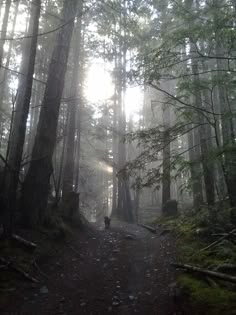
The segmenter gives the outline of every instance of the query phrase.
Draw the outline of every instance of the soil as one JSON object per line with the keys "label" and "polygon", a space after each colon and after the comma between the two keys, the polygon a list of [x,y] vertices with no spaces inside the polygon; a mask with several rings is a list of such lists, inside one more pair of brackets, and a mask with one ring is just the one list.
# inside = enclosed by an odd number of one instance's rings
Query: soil
{"label": "soil", "polygon": [[19,315],[23,314],[38,315],[78,315],[82,314],[95,315],[117,314],[128,315],[136,314],[149,315],[172,315],[177,314],[174,298],[175,274],[174,268],[170,265],[175,259],[175,249],[174,242],[169,234],[160,235],[161,231],[154,234],[140,226],[116,222],[112,222],[110,229],[97,226],[93,232],[76,232],[68,239],[59,242],[50,240],[34,235],[33,240],[40,243],[41,248],[36,256],[37,265],[32,275],[41,282],[35,283],[25,279],[19,274],[17,280],[6,288],[0,288],[0,315]]}

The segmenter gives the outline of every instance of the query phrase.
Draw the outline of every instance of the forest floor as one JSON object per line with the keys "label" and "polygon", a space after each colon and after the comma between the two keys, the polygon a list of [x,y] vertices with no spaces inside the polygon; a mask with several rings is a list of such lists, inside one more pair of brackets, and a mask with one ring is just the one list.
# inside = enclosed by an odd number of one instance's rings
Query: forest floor
{"label": "forest floor", "polygon": [[112,314],[130,315],[134,314],[151,315],[170,315],[179,314],[175,309],[173,290],[175,283],[175,272],[171,264],[175,258],[175,248],[174,241],[169,234],[162,235],[158,230],[156,235],[139,226],[116,222],[112,222],[111,228],[107,230],[98,226],[93,231],[88,233],[76,232],[64,241],[53,241],[37,236],[34,241],[41,240],[36,258],[37,268],[32,275],[39,279],[40,283],[32,283],[18,276],[18,281],[13,282],[6,287],[0,287],[0,315],[19,315],[28,314],[35,315],[60,314],[64,315],[75,314],[101,315]]}

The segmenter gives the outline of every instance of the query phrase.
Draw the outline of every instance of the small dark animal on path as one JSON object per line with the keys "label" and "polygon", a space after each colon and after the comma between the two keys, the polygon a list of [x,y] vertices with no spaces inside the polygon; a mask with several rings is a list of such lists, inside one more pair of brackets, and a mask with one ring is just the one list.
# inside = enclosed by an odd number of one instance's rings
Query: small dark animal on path
{"label": "small dark animal on path", "polygon": [[109,229],[111,220],[108,216],[105,216],[104,219],[105,228],[108,229]]}

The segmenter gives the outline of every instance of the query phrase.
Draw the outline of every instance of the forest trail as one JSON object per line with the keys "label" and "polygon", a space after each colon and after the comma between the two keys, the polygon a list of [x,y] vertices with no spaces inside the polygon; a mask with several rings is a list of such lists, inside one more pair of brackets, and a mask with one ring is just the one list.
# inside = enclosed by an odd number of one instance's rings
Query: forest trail
{"label": "forest trail", "polygon": [[16,314],[52,315],[61,314],[65,315],[74,314],[103,315],[107,314],[128,315],[136,314],[149,315],[170,315],[175,314],[173,296],[171,292],[175,279],[174,270],[169,265],[175,258],[175,251],[173,242],[170,236],[166,235],[160,236],[151,233],[143,228],[136,225],[112,222],[111,228],[105,231],[103,227],[98,227],[94,233],[88,235],[80,234],[78,239],[74,238],[62,246],[57,244],[53,250],[53,254],[38,262],[42,274],[47,274],[49,278],[43,277],[41,283],[36,285],[25,283],[13,294],[6,299],[4,304],[0,303],[0,313],[5,315]]}

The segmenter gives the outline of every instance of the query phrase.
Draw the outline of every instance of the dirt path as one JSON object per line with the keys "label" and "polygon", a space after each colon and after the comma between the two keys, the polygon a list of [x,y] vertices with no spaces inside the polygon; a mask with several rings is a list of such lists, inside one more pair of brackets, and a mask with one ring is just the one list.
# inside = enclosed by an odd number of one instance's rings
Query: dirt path
{"label": "dirt path", "polygon": [[111,314],[130,315],[134,314],[151,315],[174,315],[174,308],[171,288],[174,281],[174,271],[170,266],[170,262],[174,260],[174,245],[169,236],[156,236],[140,226],[116,223],[110,230],[99,230],[94,235],[80,236],[79,240],[75,239],[62,246],[55,246],[54,254],[45,261],[39,262],[42,273],[47,274],[48,278],[41,275],[42,280],[39,286],[26,283],[17,288],[13,294],[6,296],[4,301],[0,300],[0,313],[8,315],[19,314],[48,315],[61,314],[65,315],[74,314],[102,315]]}

